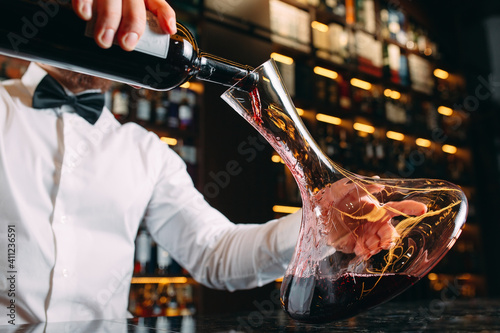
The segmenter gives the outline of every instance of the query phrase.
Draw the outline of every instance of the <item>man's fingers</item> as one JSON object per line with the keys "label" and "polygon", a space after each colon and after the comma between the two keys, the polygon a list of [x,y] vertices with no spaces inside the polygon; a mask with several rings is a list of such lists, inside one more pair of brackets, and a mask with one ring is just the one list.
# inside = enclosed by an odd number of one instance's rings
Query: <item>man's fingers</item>
{"label": "man's fingers", "polygon": [[376,232],[378,236],[381,240],[381,244],[393,243],[400,235],[399,234],[391,223],[385,223],[380,226]]}
{"label": "man's fingers", "polygon": [[122,0],[100,0],[96,2],[97,20],[95,29],[94,34],[95,39],[98,45],[103,48],[109,48],[112,44],[120,23],[122,15]]}
{"label": "man's fingers", "polygon": [[370,256],[370,250],[367,248],[365,243],[360,241],[358,241],[355,246],[354,248],[354,252],[356,256],[360,257],[364,260],[367,260]]}
{"label": "man's fingers", "polygon": [[86,21],[90,20],[92,16],[92,0],[73,0],[72,3],[73,9],[78,16],[82,19]]}
{"label": "man's fingers", "polygon": [[176,25],[176,17],[175,12],[165,0],[101,0],[97,1],[89,0],[73,0],[72,5],[75,12],[81,18],[85,20],[90,20],[93,14],[97,16],[94,33],[94,38],[97,44],[103,48],[110,48],[116,38],[121,47],[128,51],[133,50],[144,32],[147,23],[146,18],[146,8],[154,13],[158,18],[159,23],[164,32],[171,34],[175,34],[177,30]]}
{"label": "man's fingers", "polygon": [[174,34],[177,32],[175,11],[172,8],[165,0],[146,0],[146,6],[148,10],[149,10],[157,16],[160,25],[163,30],[164,31],[169,34]]}
{"label": "man's fingers", "polygon": [[370,184],[367,184],[365,187],[366,191],[371,194],[375,194],[381,192],[385,187],[385,186],[380,184],[374,183]]}
{"label": "man's fingers", "polygon": [[119,29],[117,35],[117,39],[120,45],[124,50],[131,51],[134,49],[137,43],[144,32],[146,24],[146,8],[143,0],[124,0],[122,4],[122,17]]}
{"label": "man's fingers", "polygon": [[391,217],[402,215],[402,214],[414,216],[419,216],[427,212],[427,206],[423,203],[412,200],[406,200],[398,202],[388,202],[383,206]]}
{"label": "man's fingers", "polygon": [[346,253],[352,253],[356,244],[356,236],[355,236],[350,232],[342,236],[338,237],[334,239],[331,238],[329,244],[335,248],[337,250]]}

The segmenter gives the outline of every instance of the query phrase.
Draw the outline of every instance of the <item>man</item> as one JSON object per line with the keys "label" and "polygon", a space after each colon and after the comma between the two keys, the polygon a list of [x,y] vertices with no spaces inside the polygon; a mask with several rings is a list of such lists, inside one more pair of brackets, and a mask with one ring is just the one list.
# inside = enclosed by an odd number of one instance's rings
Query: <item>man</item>
{"label": "man", "polygon": [[[120,125],[106,108],[101,108],[93,119],[79,113],[76,106],[66,105],[45,108],[38,98],[47,80],[51,89],[60,89],[73,100],[86,94],[105,91],[110,87],[107,81],[41,64],[31,64],[22,79],[6,81],[0,88],[0,240],[8,240],[9,254],[1,253],[0,265],[0,325],[17,324],[32,322],[88,320],[103,318],[125,318],[134,252],[134,241],[140,222],[145,223],[156,242],[162,246],[200,282],[212,287],[233,290],[260,286],[282,276],[291,258],[297,238],[300,222],[300,213],[259,225],[235,225],[206,203],[194,187],[181,159],[153,134],[134,124]],[[144,29],[146,8],[155,13],[166,33],[175,33],[175,15],[171,7],[163,0],[102,0],[94,3],[90,0],[75,0],[72,5],[81,18],[86,20],[97,14],[97,23],[94,36],[100,46],[107,49],[115,39],[125,50],[133,50]],[[381,213],[381,227],[374,223],[361,236],[351,232],[359,225],[359,220],[353,221],[351,226],[332,231],[331,243],[348,252],[353,252],[366,258],[391,245],[396,234],[389,222],[394,214]],[[380,210],[368,193],[360,193],[354,184],[339,183],[324,193],[327,199],[343,205],[346,200],[369,204],[372,210]]]}

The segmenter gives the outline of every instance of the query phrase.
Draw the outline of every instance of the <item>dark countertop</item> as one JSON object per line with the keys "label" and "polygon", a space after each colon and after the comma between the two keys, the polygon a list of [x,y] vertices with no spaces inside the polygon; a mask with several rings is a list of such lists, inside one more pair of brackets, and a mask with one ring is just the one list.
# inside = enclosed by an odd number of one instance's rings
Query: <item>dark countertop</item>
{"label": "dark countertop", "polygon": [[249,332],[500,332],[500,300],[449,300],[436,299],[423,302],[405,303],[389,302],[350,319],[327,324],[303,324],[292,320],[280,309],[263,309],[244,313],[188,317],[179,317],[137,318],[125,320],[99,320],[87,322],[67,322],[32,325],[6,326],[0,326],[0,332],[46,333],[113,332],[126,333],[177,332],[183,333],[204,332],[232,333]]}

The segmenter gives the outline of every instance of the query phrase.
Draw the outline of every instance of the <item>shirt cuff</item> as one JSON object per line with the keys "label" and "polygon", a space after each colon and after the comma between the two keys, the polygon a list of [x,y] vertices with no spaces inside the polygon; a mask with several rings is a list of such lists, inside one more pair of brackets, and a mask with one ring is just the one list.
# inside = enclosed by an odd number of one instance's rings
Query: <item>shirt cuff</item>
{"label": "shirt cuff", "polygon": [[292,258],[298,238],[302,217],[302,208],[296,212],[288,215],[279,219],[278,222],[277,244],[278,252],[281,256],[281,261],[283,265],[288,265]]}

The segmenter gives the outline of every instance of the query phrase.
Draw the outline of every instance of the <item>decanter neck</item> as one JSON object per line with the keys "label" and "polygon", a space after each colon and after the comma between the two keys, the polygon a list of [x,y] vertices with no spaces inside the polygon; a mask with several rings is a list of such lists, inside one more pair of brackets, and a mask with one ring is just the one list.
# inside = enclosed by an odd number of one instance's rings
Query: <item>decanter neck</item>
{"label": "decanter neck", "polygon": [[335,166],[322,151],[309,133],[297,112],[289,95],[284,86],[273,61],[268,61],[259,70],[246,77],[239,84],[248,86],[246,80],[254,81],[254,88],[250,92],[239,89],[230,89],[221,97],[260,132],[279,154],[294,176],[301,191],[312,193],[338,179]]}
{"label": "decanter neck", "polygon": [[294,107],[283,109],[274,104],[262,106],[261,121],[252,116],[251,123],[262,134],[278,153],[292,173],[301,191],[305,190],[309,193],[313,193],[318,190],[338,179],[337,172],[332,161],[324,154],[310,134]]}

